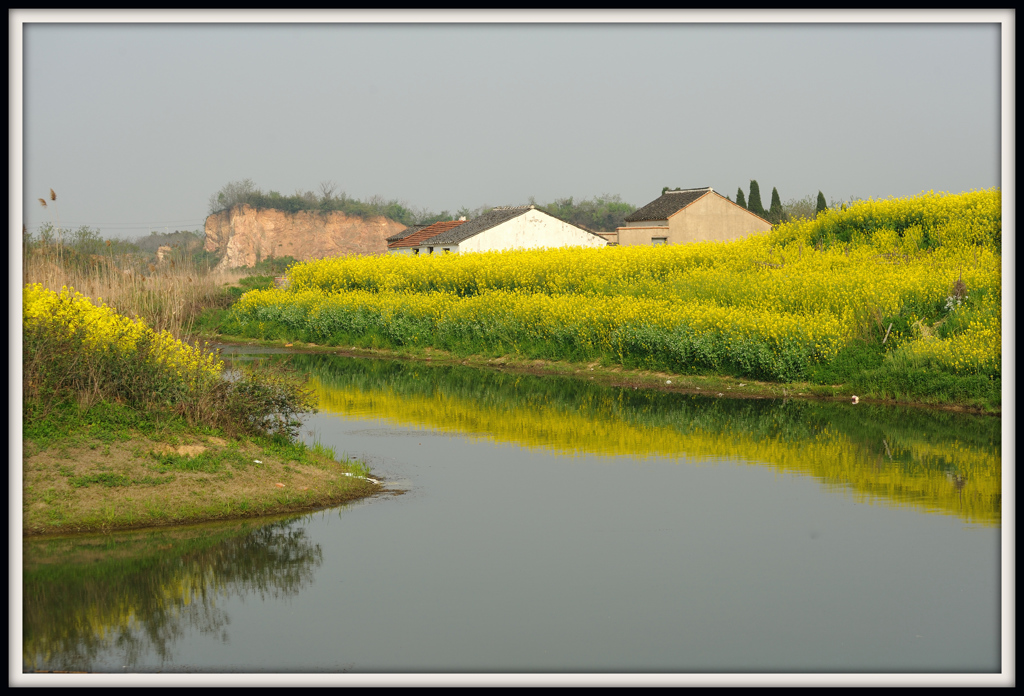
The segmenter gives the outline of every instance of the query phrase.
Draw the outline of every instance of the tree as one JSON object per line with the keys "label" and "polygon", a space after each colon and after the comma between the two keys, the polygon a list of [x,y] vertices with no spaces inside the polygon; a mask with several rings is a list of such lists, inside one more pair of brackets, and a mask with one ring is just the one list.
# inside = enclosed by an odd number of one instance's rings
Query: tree
{"label": "tree", "polygon": [[816,216],[822,212],[828,209],[825,198],[822,192],[819,190],[817,198],[817,203],[815,213]]}
{"label": "tree", "polygon": [[747,204],[742,188],[738,188],[737,192],[737,196],[736,203],[743,208],[747,208]]}
{"label": "tree", "polygon": [[758,216],[766,219],[767,214],[762,205],[759,190],[759,186],[757,180],[750,180],[750,188],[746,206],[748,210]]}
{"label": "tree", "polygon": [[799,199],[792,199],[782,204],[783,212],[783,220],[788,221],[799,219],[814,219],[815,215],[815,196],[811,194]]}
{"label": "tree", "polygon": [[767,214],[766,219],[774,225],[779,224],[784,221],[784,210],[778,193],[777,188],[773,187],[771,201],[769,210]]}
{"label": "tree", "polygon": [[262,194],[259,189],[252,180],[247,178],[240,181],[230,182],[223,187],[219,192],[211,196],[209,210],[211,214],[245,203],[251,203]]}
{"label": "tree", "polygon": [[623,226],[625,217],[635,211],[635,207],[622,201],[619,195],[604,194],[590,199],[575,200],[571,197],[557,199],[547,205],[537,205],[538,208],[566,222],[593,231],[613,231],[618,227]]}
{"label": "tree", "polygon": [[337,189],[337,184],[331,180],[320,182],[320,206],[324,209],[328,209],[331,207],[331,203],[335,200],[335,196]]}

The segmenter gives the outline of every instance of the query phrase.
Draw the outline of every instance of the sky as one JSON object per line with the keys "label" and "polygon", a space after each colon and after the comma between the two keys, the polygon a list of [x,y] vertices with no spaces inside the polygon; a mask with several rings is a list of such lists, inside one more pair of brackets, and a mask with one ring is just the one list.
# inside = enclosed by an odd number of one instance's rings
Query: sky
{"label": "sky", "polygon": [[[710,187],[733,198],[757,179],[765,207],[775,186],[783,202],[823,192],[827,199],[904,197],[930,190],[956,193],[1001,185],[1003,89],[1001,23],[1013,17],[1006,12],[886,13],[541,13],[139,13],[12,11],[12,124],[12,210],[31,232],[46,222],[73,229],[85,224],[112,238],[203,227],[212,197],[227,183],[248,178],[266,192],[317,191],[325,181],[352,197],[398,199],[414,210],[434,212],[610,195],[640,207],[659,196],[663,187]],[[44,208],[38,203],[52,188],[59,198]]]}

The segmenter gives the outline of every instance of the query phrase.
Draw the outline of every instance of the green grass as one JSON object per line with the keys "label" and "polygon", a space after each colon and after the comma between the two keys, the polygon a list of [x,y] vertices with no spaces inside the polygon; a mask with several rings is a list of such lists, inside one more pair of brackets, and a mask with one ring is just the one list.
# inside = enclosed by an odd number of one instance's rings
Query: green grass
{"label": "green grass", "polygon": [[167,473],[173,471],[183,472],[187,471],[194,472],[217,473],[223,471],[226,465],[231,465],[235,467],[243,467],[252,463],[247,458],[236,450],[227,449],[214,453],[204,452],[192,457],[169,453],[152,453],[151,457],[157,463],[153,465],[153,470],[159,473]]}
{"label": "green grass", "polygon": [[69,478],[69,483],[76,488],[86,487],[92,484],[98,484],[109,488],[116,487],[126,487],[133,483],[131,478],[123,474],[105,473],[96,474]]}
{"label": "green grass", "polygon": [[[791,376],[790,380],[779,380],[756,366],[768,365],[770,358],[756,343],[735,345],[723,360],[666,360],[665,352],[655,351],[646,357],[632,356],[624,360],[618,355],[597,351],[573,353],[573,360],[552,361],[549,356],[561,349],[553,343],[512,344],[496,344],[481,338],[447,341],[443,347],[431,349],[433,358],[457,360],[507,358],[511,361],[545,360],[556,370],[558,362],[581,364],[597,362],[607,367],[620,366],[627,370],[667,372],[682,376],[755,380],[791,394],[802,390],[816,395],[857,394],[861,397],[910,403],[958,406],[992,413],[1001,411],[1001,383],[998,377],[983,375],[960,375],[919,363],[901,362],[881,344],[884,331],[864,339],[856,339],[842,349],[835,359],[826,364],[814,363],[801,370],[799,356],[790,356],[787,368],[785,351],[778,360],[783,361],[773,368]],[[389,353],[396,356],[422,358],[429,346],[397,343],[374,331],[363,334],[339,333],[315,340],[306,332],[293,330],[281,323],[264,323],[260,329],[253,322],[244,328],[227,312],[220,327],[226,340],[253,339],[270,343],[286,341],[314,343],[319,346],[352,348]],[[695,344],[680,347],[679,355],[698,355],[702,350],[712,355],[717,348]]]}
{"label": "green grass", "polygon": [[[27,534],[80,532],[196,522],[332,506],[379,491],[379,486],[353,477],[367,477],[370,473],[365,464],[338,457],[334,448],[318,443],[309,445],[280,436],[240,436],[232,440],[226,433],[216,431],[212,437],[199,439],[205,449],[190,456],[169,449],[197,444],[196,436],[182,419],[166,421],[144,438],[137,429],[125,431],[121,440],[113,444],[115,464],[107,466],[99,448],[90,447],[89,430],[109,423],[95,423],[95,416],[63,423],[59,440],[54,440],[53,428],[38,428],[52,449],[33,452],[43,460],[25,459],[25,486],[23,499]],[[67,442],[68,460],[53,459],[53,454],[63,449]],[[104,490],[118,491],[117,498],[105,498]]]}
{"label": "green grass", "polygon": [[178,396],[167,400],[164,387],[176,378],[165,371],[146,372],[152,366],[147,357],[126,351],[118,355],[90,356],[82,335],[60,335],[60,326],[44,324],[26,335],[25,352],[36,356],[24,369],[23,419],[24,527],[26,534],[65,533],[172,524],[330,506],[375,493],[379,487],[345,474],[366,474],[367,468],[337,461],[336,452],[319,443],[311,448],[296,440],[301,415],[316,409],[302,376],[277,370],[243,370],[241,376],[193,382],[180,378],[171,391]]}

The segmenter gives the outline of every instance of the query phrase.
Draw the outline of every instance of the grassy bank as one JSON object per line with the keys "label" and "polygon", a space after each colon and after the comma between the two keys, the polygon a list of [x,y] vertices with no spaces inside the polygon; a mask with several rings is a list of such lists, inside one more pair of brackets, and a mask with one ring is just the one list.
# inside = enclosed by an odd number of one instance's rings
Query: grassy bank
{"label": "grassy bank", "polygon": [[196,427],[179,418],[160,419],[148,417],[126,407],[106,404],[86,410],[70,406],[54,411],[48,419],[32,422],[23,439],[23,522],[25,535],[60,534],[162,526],[248,517],[329,507],[379,492],[380,487],[361,463],[339,459],[333,449],[293,442],[284,437],[230,436],[221,429]]}
{"label": "grassy bank", "polygon": [[431,348],[458,356],[592,363],[677,375],[717,375],[782,384],[806,383],[892,401],[914,401],[998,410],[1001,397],[1001,242],[1000,193],[996,189],[952,196],[929,194],[911,199],[866,201],[735,242],[597,249],[560,249],[433,256],[325,259],[291,266],[288,287],[248,291],[231,310],[213,321],[222,334],[252,338],[410,352]]}
{"label": "grassy bank", "polygon": [[229,378],[221,361],[203,348],[177,340],[167,331],[154,331],[146,322],[130,318],[71,290],[55,293],[35,284],[26,286],[23,295],[23,519],[25,534],[65,533],[185,523],[323,507],[378,492],[381,488],[357,462],[339,461],[331,449],[304,446],[296,440],[300,414],[316,409],[300,377],[276,372],[235,370]]}
{"label": "grassy bank", "polygon": [[393,359],[437,365],[460,365],[484,370],[533,375],[563,376],[607,386],[621,386],[666,392],[687,393],[733,399],[780,399],[850,402],[855,395],[859,404],[895,405],[997,416],[1002,412],[999,397],[991,400],[965,398],[955,402],[928,395],[901,394],[898,398],[873,395],[850,384],[817,384],[805,381],[789,382],[764,381],[715,373],[689,374],[624,367],[609,360],[584,362],[535,359],[510,354],[492,355],[460,354],[429,347],[382,348],[347,345],[332,346],[299,341],[263,340],[222,333],[217,329],[230,320],[230,310],[218,310],[204,315],[198,324],[207,330],[202,335],[207,340],[230,344],[282,348],[296,353],[378,359]]}

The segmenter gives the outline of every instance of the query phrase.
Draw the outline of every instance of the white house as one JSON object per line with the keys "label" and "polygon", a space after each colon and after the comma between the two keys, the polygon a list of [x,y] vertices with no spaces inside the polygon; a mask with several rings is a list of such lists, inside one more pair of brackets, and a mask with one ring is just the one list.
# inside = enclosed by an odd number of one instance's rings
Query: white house
{"label": "white house", "polygon": [[498,207],[468,222],[451,221],[451,227],[431,236],[420,237],[431,228],[425,228],[398,242],[408,244],[414,254],[479,252],[504,250],[567,247],[604,247],[608,242],[601,236],[559,219],[531,206]]}

